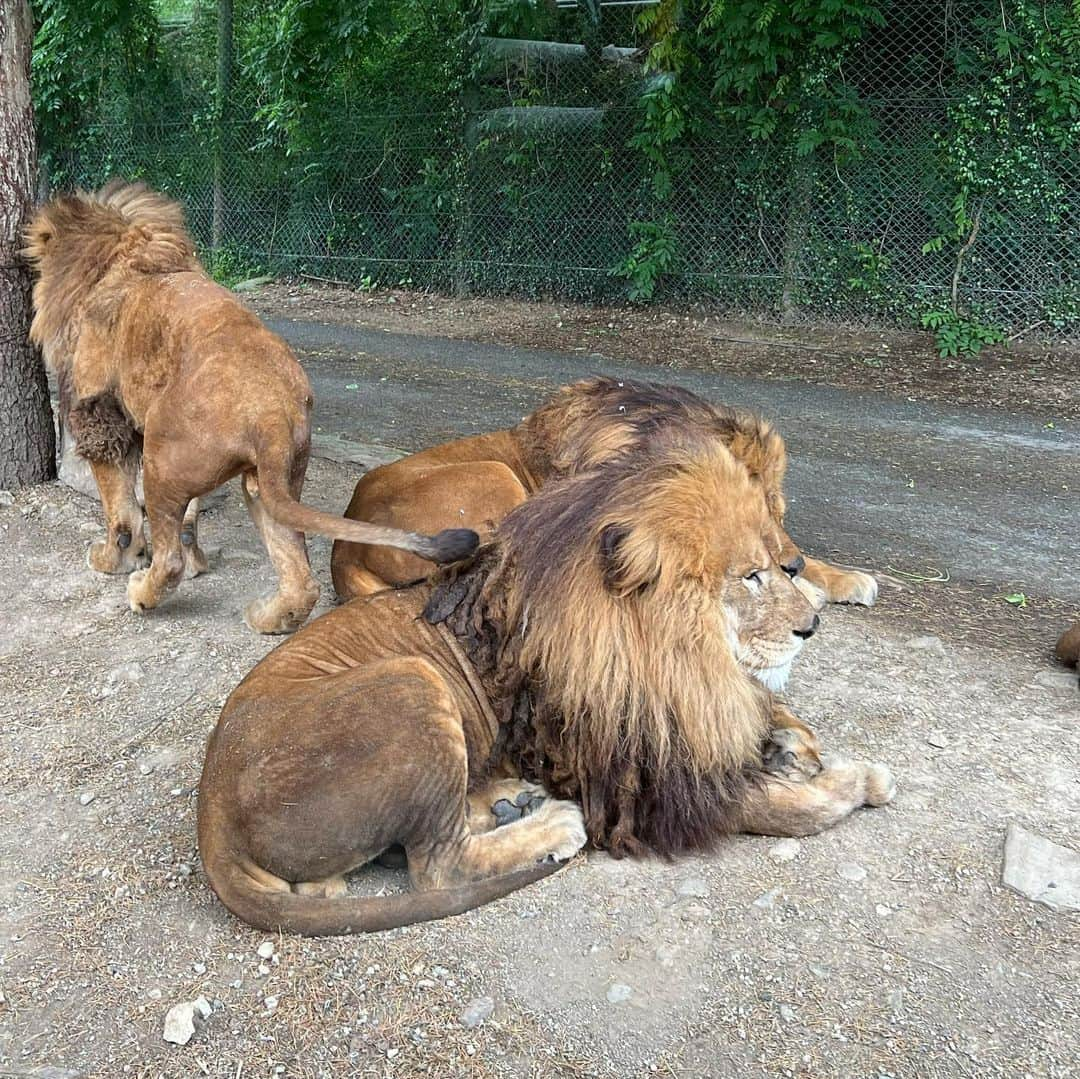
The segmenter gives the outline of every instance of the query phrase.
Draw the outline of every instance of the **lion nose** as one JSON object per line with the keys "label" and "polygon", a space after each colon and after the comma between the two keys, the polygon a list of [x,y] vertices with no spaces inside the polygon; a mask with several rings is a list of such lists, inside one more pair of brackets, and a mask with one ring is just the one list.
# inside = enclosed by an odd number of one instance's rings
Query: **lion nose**
{"label": "lion nose", "polygon": [[817,630],[820,624],[820,620],[819,616],[815,614],[811,622],[807,628],[793,630],[794,634],[801,639],[806,640],[813,636]]}

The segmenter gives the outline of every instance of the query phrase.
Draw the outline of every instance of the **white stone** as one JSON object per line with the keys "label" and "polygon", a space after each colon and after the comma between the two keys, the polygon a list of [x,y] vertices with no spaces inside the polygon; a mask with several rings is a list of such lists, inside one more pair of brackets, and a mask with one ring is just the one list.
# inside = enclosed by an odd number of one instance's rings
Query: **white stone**
{"label": "white stone", "polygon": [[633,991],[631,987],[622,983],[614,983],[607,990],[606,997],[609,1003],[616,1004],[623,1003],[631,998]]}
{"label": "white stone", "polygon": [[86,792],[80,795],[79,800],[80,805],[87,806],[95,800],[96,796],[93,792]]}
{"label": "white stone", "polygon": [[689,897],[702,898],[708,896],[710,891],[708,884],[702,877],[688,877],[681,881],[676,888],[676,894],[681,897]]}
{"label": "white stone", "polygon": [[269,959],[275,954],[275,945],[273,941],[268,940],[261,943],[257,949],[257,955],[262,959]]}
{"label": "white stone", "polygon": [[802,846],[797,839],[791,838],[784,838],[779,841],[770,848],[768,852],[769,856],[775,860],[785,862],[793,860],[798,854]]}
{"label": "white stone", "polygon": [[1080,911],[1080,853],[1055,843],[1018,825],[1012,824],[1007,830],[1002,878],[1003,883],[1026,897],[1057,911]]}
{"label": "white stone", "polygon": [[195,1033],[194,1017],[197,1003],[189,1001],[174,1005],[166,1014],[163,1031],[163,1040],[178,1045],[186,1045]]}
{"label": "white stone", "polygon": [[865,868],[858,864],[853,862],[843,862],[837,868],[837,872],[839,876],[848,881],[853,882],[859,882],[865,879],[867,875]]}
{"label": "white stone", "polygon": [[461,1023],[466,1027],[471,1029],[479,1026],[492,1015],[495,1005],[494,999],[489,996],[483,996],[470,1001],[460,1016]]}

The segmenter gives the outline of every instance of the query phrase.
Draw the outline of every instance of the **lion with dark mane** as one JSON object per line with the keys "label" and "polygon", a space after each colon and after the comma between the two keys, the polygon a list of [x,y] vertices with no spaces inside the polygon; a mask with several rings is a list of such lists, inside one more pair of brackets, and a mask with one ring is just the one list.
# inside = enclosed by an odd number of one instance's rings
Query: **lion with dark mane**
{"label": "lion with dark mane", "polygon": [[[199,798],[199,845],[209,882],[228,908],[252,925],[317,935],[381,929],[464,911],[547,874],[589,841],[616,854],[674,855],[709,848],[731,831],[804,836],[828,827],[861,806],[888,803],[895,787],[886,767],[836,759],[823,764],[813,735],[772,698],[817,622],[815,611],[780,563],[782,537],[759,486],[719,439],[679,432],[634,453],[546,485],[509,515],[471,563],[445,572],[439,580],[363,597],[322,616],[260,662],[228,699],[208,745]],[[394,845],[405,847],[413,889],[402,896],[348,897],[343,875]]]}
{"label": "lion with dark mane", "polygon": [[[461,528],[435,538],[349,521],[299,503],[309,454],[312,395],[306,376],[284,341],[272,333],[227,290],[210,279],[199,264],[179,204],[143,186],[116,181],[94,194],[80,192],[54,199],[39,210],[28,227],[25,253],[37,270],[31,337],[58,378],[61,417],[74,436],[77,452],[89,461],[102,501],[108,534],[88,551],[89,566],[104,573],[128,573],[128,599],[134,611],[153,609],[184,575],[196,576],[208,568],[197,538],[198,499],[239,473],[246,503],[280,577],[277,594],[249,605],[245,616],[251,628],[268,633],[290,632],[307,618],[319,594],[308,563],[304,531],[373,544],[395,544],[439,563],[458,559],[475,549],[477,535]],[[144,465],[144,492],[153,556],[147,569],[143,512],[134,494],[140,459]]]}
{"label": "lion with dark mane", "polygon": [[[547,482],[583,471],[678,432],[703,432],[719,438],[760,484],[773,517],[782,530],[786,504],[783,488],[787,457],[783,440],[770,422],[748,410],[710,403],[685,388],[598,376],[564,387],[513,428],[438,445],[372,470],[359,480],[346,512],[347,518],[424,531],[455,525],[489,534],[504,516]],[[338,540],[332,553],[332,573],[336,594],[345,599],[419,579],[431,570],[420,558],[404,552]],[[783,560],[818,609],[830,602],[873,605],[879,588],[868,573],[842,569],[803,555],[785,532]]]}

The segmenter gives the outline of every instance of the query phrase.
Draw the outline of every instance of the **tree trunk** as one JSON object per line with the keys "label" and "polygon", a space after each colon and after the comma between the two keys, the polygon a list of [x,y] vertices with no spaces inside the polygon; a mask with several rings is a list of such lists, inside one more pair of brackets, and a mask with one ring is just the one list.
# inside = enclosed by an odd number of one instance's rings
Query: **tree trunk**
{"label": "tree trunk", "polygon": [[216,83],[216,127],[214,144],[211,249],[216,252],[220,249],[225,231],[224,167],[226,159],[226,142],[230,136],[228,117],[230,110],[231,80],[233,56],[233,0],[218,0],[217,78]]}
{"label": "tree trunk", "polygon": [[795,324],[799,316],[799,295],[805,272],[806,248],[815,192],[816,176],[814,156],[796,158],[790,191],[786,219],[783,264],[783,276],[781,302],[781,325]]}
{"label": "tree trunk", "polygon": [[55,434],[46,378],[40,354],[27,340],[31,314],[31,274],[19,253],[22,243],[22,232],[33,207],[36,148],[29,75],[33,29],[28,0],[0,0],[0,488],[11,488],[42,482],[55,477]]}

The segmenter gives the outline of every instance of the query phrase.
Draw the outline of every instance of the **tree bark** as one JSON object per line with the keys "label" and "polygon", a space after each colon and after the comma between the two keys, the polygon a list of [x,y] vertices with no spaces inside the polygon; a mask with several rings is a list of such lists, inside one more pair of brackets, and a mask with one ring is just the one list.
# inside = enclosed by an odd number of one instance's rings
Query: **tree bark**
{"label": "tree bark", "polygon": [[29,79],[33,26],[28,0],[0,0],[0,488],[11,488],[42,482],[55,476],[55,433],[45,372],[38,350],[29,344],[28,333],[31,315],[31,273],[20,255],[23,229],[32,211],[36,161],[36,142]]}
{"label": "tree bark", "polygon": [[229,121],[233,52],[233,0],[218,0],[217,72],[216,87],[216,124],[213,169],[213,195],[211,237],[211,249],[216,252],[220,249],[225,231],[226,208],[224,190],[224,169],[226,158],[226,142],[230,136]]}

